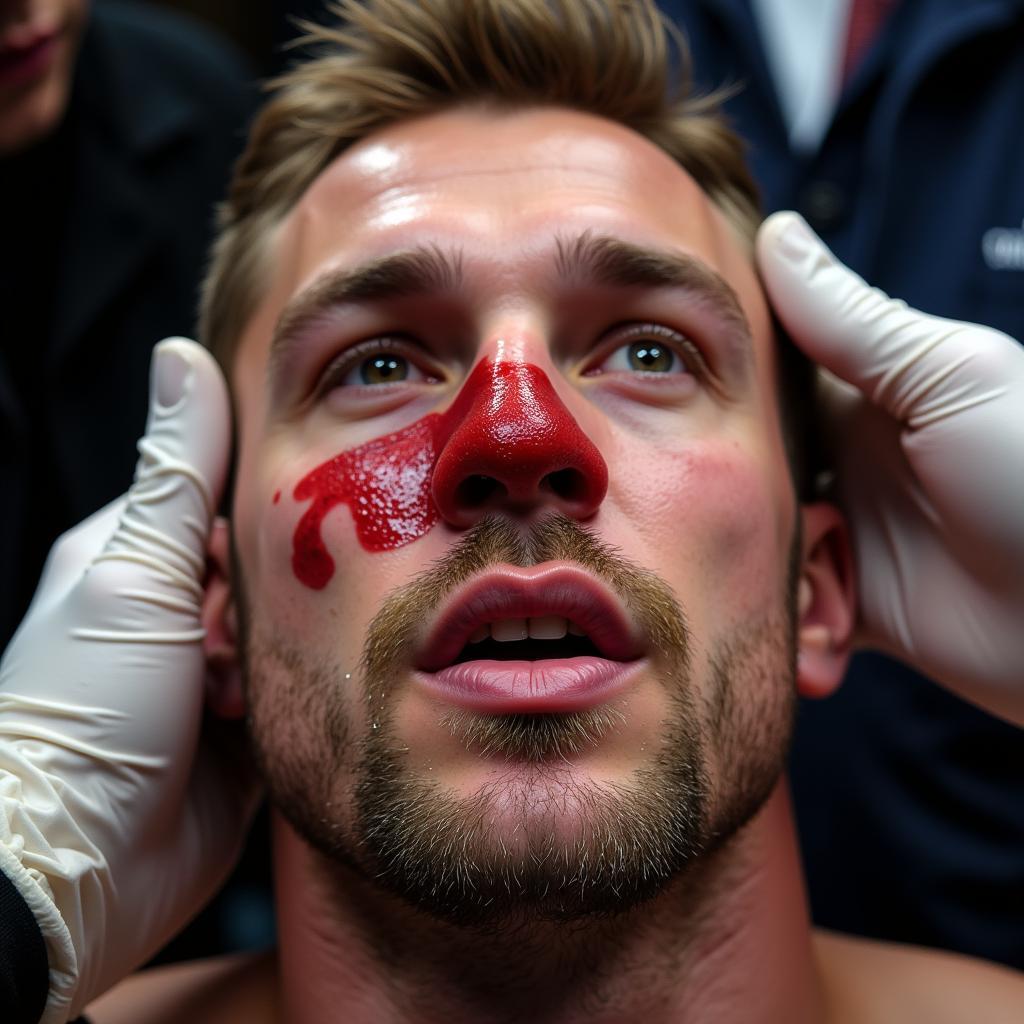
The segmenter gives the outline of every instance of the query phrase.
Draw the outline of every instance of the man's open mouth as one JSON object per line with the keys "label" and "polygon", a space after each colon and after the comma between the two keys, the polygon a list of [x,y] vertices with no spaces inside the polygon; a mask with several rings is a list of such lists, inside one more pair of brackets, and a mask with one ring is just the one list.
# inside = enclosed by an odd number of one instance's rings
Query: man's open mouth
{"label": "man's open mouth", "polygon": [[584,656],[600,656],[600,652],[592,640],[579,625],[562,616],[550,614],[528,618],[509,618],[481,624],[454,660],[454,664],[477,660],[492,660],[499,661],[522,660],[530,661],[555,660]]}
{"label": "man's open mouth", "polygon": [[457,706],[492,714],[531,713],[560,713],[586,709],[611,699],[627,686],[644,658],[645,650],[624,608],[611,590],[581,567],[565,563],[547,563],[527,569],[503,567],[477,577],[459,589],[440,611],[416,657],[417,677],[433,694]]}

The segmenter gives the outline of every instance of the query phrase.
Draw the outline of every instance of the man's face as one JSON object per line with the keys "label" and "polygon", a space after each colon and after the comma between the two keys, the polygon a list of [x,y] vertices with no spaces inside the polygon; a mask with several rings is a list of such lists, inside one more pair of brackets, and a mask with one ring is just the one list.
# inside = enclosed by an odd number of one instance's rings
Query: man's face
{"label": "man's face", "polygon": [[252,733],[276,804],[308,840],[352,870],[371,874],[420,907],[460,919],[517,912],[562,917],[620,908],[652,895],[693,858],[749,818],[777,780],[789,728],[794,669],[793,589],[800,556],[796,510],[779,427],[769,315],[744,246],[694,182],[659,149],[620,125],[565,109],[494,113],[460,109],[384,129],[342,155],[313,184],[272,241],[272,273],[263,301],[244,332],[233,368],[240,445],[233,522]]}
{"label": "man's face", "polygon": [[76,53],[88,5],[86,0],[0,0],[0,156],[18,151],[40,140],[56,128],[67,105]]}

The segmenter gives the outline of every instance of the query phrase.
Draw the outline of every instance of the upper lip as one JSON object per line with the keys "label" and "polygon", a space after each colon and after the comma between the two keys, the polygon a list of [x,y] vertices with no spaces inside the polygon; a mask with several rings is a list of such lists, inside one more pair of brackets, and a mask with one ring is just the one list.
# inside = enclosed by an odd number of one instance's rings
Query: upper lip
{"label": "upper lip", "polygon": [[580,566],[567,563],[543,563],[529,568],[503,566],[478,575],[458,588],[437,613],[416,656],[416,666],[423,671],[436,671],[453,663],[480,625],[504,619],[556,615],[565,617],[582,629],[602,655],[613,660],[630,661],[642,656],[644,652],[636,629],[621,602],[605,583]]}

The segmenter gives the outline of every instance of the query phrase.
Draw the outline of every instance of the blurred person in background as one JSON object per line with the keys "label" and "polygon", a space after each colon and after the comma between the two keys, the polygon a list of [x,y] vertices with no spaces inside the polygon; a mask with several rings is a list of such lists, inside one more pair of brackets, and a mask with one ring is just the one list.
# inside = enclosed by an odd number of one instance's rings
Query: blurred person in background
{"label": "blurred person in background", "polygon": [[163,336],[193,332],[198,285],[213,224],[213,205],[221,197],[256,95],[239,54],[203,29],[156,7],[81,0],[0,0],[0,300],[4,314],[0,339],[0,457],[5,490],[0,519],[0,648],[5,646],[29,603],[47,552],[56,536],[118,495],[130,479],[146,411],[146,384],[151,347]]}
{"label": "blurred person in background", "polygon": [[[1024,330],[1024,2],[1012,0],[661,0],[660,6],[687,36],[701,88],[735,87],[724,112],[744,140],[766,213],[786,208],[799,210],[839,258],[872,284],[930,314],[992,326],[1019,340]],[[855,656],[848,678],[832,700],[802,702],[791,763],[792,784],[814,918],[821,925],[859,934],[940,946],[1024,967],[1024,767],[1017,730],[935,686],[907,666],[875,652]],[[817,358],[814,336],[795,337],[812,358]]]}

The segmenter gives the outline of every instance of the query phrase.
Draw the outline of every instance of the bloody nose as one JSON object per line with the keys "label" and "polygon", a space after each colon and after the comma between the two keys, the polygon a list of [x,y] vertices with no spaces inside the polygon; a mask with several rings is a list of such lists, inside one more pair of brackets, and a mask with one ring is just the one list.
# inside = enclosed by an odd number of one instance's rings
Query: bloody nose
{"label": "bloody nose", "polygon": [[494,509],[523,509],[543,504],[579,520],[595,513],[607,490],[607,467],[601,455],[560,400],[545,373],[538,367],[525,363],[485,360],[477,365],[447,413],[437,438],[439,453],[432,479],[432,496],[443,519],[464,528]]}

